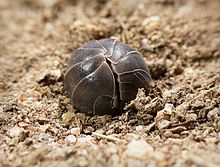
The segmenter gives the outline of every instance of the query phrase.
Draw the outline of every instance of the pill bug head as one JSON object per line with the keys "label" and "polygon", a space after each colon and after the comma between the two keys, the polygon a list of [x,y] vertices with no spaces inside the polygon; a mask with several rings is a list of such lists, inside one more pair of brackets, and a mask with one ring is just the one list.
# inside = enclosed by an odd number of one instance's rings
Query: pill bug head
{"label": "pill bug head", "polygon": [[127,45],[119,42],[114,39],[108,38],[106,39],[90,41],[77,50],[72,54],[69,62],[69,66],[64,78],[64,87],[72,101],[73,104],[79,111],[88,115],[94,115],[115,114],[119,113],[124,104],[135,98],[138,88],[144,88],[147,95],[149,92],[151,79],[149,70],[143,59],[142,55],[139,52]]}

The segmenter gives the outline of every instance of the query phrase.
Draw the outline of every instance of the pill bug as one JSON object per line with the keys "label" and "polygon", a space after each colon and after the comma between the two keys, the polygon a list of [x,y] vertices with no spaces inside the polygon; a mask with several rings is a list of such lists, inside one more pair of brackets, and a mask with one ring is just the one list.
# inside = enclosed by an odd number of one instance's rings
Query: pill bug
{"label": "pill bug", "polygon": [[149,70],[143,59],[143,56],[136,50],[129,46],[111,38],[105,38],[107,39],[93,40],[87,43],[73,53],[70,58],[68,69],[64,77],[64,87],[72,101],[73,105],[78,109],[78,111],[87,115],[95,115],[114,114],[119,113],[124,104],[135,98],[138,90],[138,88],[144,88],[147,95],[149,92],[151,79]]}

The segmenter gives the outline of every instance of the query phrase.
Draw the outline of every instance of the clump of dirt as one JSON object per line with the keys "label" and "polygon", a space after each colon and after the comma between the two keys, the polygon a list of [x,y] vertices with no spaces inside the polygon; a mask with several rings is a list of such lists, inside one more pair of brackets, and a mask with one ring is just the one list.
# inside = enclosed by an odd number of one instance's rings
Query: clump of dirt
{"label": "clump of dirt", "polygon": [[[0,67],[0,166],[139,166],[219,166],[220,141],[220,25],[219,0],[190,1],[158,0],[154,1],[134,0],[121,0],[71,1],[67,0],[33,1],[29,0],[13,1],[1,0],[0,5]],[[146,96],[143,89],[139,90],[136,98],[126,105],[124,113],[117,116],[97,116],[91,117],[75,112],[63,88],[63,78],[71,52],[90,40],[113,37],[132,46],[142,53],[152,75],[151,92]]]}

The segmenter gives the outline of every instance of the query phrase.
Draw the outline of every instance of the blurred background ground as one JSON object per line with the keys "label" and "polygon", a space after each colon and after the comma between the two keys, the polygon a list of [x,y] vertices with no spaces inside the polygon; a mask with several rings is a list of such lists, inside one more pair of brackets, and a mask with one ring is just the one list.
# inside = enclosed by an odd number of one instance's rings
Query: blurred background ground
{"label": "blurred background ground", "polygon": [[[185,0],[119,0],[72,1],[68,0],[40,0],[36,1],[28,0],[0,0],[0,156],[0,166],[141,166],[220,166],[220,160],[220,55],[220,0],[199,0],[195,1]],[[63,88],[63,77],[70,53],[91,39],[102,39],[100,38],[113,37],[139,50],[143,55],[150,69],[153,80],[151,93],[147,97],[141,89],[138,94],[137,98],[130,103],[123,114],[118,116],[102,116],[88,117],[74,112]]]}

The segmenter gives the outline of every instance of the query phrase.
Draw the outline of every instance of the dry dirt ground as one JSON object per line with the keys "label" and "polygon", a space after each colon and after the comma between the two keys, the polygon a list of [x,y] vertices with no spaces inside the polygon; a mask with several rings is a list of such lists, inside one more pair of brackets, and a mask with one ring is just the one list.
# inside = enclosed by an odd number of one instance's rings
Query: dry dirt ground
{"label": "dry dirt ground", "polygon": [[[83,1],[39,0],[0,0],[0,166],[41,166],[46,167],[51,166],[126,166],[130,167],[137,166],[177,166],[220,166],[220,0],[202,0],[192,1],[176,0],[110,0]],[[67,63],[71,52],[91,39],[99,39],[108,37],[113,37],[136,48],[143,54],[144,58],[150,69],[153,80],[151,84],[151,92],[147,97],[141,89],[135,100],[126,106],[124,113],[118,116],[101,116],[89,117],[78,113],[72,108],[71,103],[63,89],[63,76],[67,68]]]}

